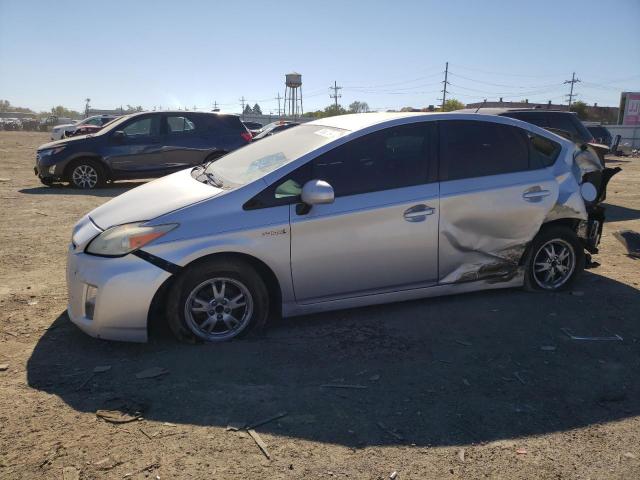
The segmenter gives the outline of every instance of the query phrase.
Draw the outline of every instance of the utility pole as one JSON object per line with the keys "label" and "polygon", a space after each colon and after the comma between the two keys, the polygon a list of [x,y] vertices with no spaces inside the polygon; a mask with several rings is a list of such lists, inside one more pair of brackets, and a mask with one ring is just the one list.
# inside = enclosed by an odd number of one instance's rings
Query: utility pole
{"label": "utility pole", "polygon": [[85,118],[89,116],[90,103],[91,99],[90,98],[86,98],[85,101]]}
{"label": "utility pole", "polygon": [[570,94],[566,95],[568,98],[568,110],[570,111],[573,100],[573,96],[574,97],[578,95],[573,93],[574,88],[574,84],[582,81],[575,77],[575,72],[573,72],[571,80],[568,80],[564,81],[564,84],[571,84],[570,90]]}
{"label": "utility pole", "polygon": [[449,84],[448,79],[448,62],[446,62],[445,71],[445,75],[443,83],[443,88],[442,92],[443,94],[441,107],[441,111],[444,112],[445,102],[446,104],[447,85]]}
{"label": "utility pole", "polygon": [[281,115],[281,111],[280,102],[282,98],[278,92],[276,99],[277,99],[278,103],[278,117],[282,116]]}
{"label": "utility pole", "polygon": [[241,115],[244,120],[244,112],[246,99],[245,99],[243,95],[239,100],[241,103],[242,108]]}
{"label": "utility pole", "polygon": [[217,101],[214,100],[213,105],[212,113],[213,112],[218,112],[219,110],[218,106]]}
{"label": "utility pole", "polygon": [[329,97],[335,100],[335,108],[337,114],[338,112],[338,100],[341,96],[342,95],[337,92],[343,88],[344,87],[338,86],[336,81],[334,81],[334,86],[329,88],[334,91],[333,95],[330,94]]}

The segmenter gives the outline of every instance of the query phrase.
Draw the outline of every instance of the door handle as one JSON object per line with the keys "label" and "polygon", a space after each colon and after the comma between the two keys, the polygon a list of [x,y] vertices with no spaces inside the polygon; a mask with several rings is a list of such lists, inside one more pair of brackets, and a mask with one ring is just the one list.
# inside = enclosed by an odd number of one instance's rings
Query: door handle
{"label": "door handle", "polygon": [[419,204],[409,208],[405,211],[403,215],[405,219],[410,222],[419,222],[425,220],[427,215],[432,215],[436,209],[423,204]]}
{"label": "door handle", "polygon": [[523,199],[527,201],[534,202],[540,201],[541,199],[550,195],[552,193],[548,190],[544,190],[539,187],[534,187],[526,191],[522,195]]}

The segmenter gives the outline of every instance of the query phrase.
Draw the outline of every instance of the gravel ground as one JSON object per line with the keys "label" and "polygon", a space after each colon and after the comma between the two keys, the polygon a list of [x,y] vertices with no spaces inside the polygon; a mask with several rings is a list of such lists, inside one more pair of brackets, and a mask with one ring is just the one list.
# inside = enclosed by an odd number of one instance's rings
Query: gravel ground
{"label": "gravel ground", "polygon": [[[262,337],[215,346],[178,344],[162,332],[145,345],[99,341],[82,334],[66,317],[65,256],[72,225],[86,212],[139,183],[125,182],[90,193],[41,186],[32,171],[36,147],[48,139],[43,133],[0,132],[0,479],[66,478],[112,478],[281,479],[326,478],[387,479],[395,471],[398,479],[453,478],[640,479],[640,328],[639,261],[630,257],[612,233],[619,230],[640,230],[640,159],[610,159],[624,169],[609,185],[609,218],[597,260],[603,265],[584,274],[570,293],[532,294],[517,289],[485,292],[336,312],[274,322]],[[621,335],[622,342],[582,342],[571,340],[562,331],[564,326],[581,335]],[[247,430],[227,430],[228,426],[247,426],[282,413],[286,415],[254,428],[271,458],[265,456]],[[95,415],[98,409],[129,410],[117,425]],[[155,366],[167,372],[154,378],[137,378],[135,374]],[[361,388],[331,388],[326,384],[350,384]]]}

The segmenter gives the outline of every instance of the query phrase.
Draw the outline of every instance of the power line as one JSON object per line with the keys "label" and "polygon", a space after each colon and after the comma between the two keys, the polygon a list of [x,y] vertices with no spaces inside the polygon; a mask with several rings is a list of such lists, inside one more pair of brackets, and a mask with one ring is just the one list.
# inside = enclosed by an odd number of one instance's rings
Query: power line
{"label": "power line", "polygon": [[581,82],[581,80],[576,78],[575,73],[576,72],[573,72],[571,80],[568,80],[564,81],[564,84],[569,84],[571,85],[570,89],[570,93],[567,95],[568,99],[568,110],[571,110],[572,100],[573,102],[573,97],[577,95],[573,93],[575,84]]}

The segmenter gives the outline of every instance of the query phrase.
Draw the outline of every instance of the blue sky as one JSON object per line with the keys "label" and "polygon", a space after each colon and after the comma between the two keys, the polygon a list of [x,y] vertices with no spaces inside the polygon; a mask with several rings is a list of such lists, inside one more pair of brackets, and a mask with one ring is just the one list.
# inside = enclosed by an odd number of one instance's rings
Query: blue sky
{"label": "blue sky", "polygon": [[355,100],[366,101],[373,109],[420,107],[438,103],[445,62],[450,62],[450,96],[467,103],[487,99],[546,101],[562,102],[569,86],[562,84],[575,71],[582,82],[575,87],[579,100],[617,107],[620,90],[640,91],[640,0],[520,1],[511,0],[387,1],[181,1],[64,1],[0,0],[0,97],[14,104],[44,110],[60,104],[80,111],[87,96],[95,108],[112,108],[122,105],[210,108],[215,99],[226,111],[239,111],[239,97],[260,103],[264,112],[277,110],[276,94],[284,91],[284,74],[294,70],[303,74],[304,110],[322,108],[330,103],[328,87],[336,80],[343,88],[341,102],[344,106]]}

